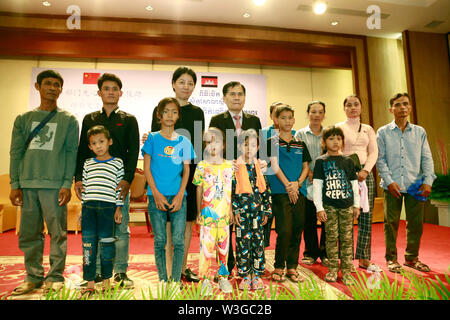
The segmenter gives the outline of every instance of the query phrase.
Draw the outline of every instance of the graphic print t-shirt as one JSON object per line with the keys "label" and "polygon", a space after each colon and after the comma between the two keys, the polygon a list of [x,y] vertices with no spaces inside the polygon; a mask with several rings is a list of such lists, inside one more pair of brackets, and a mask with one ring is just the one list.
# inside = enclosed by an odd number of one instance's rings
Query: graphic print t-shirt
{"label": "graphic print t-shirt", "polygon": [[323,180],[322,199],[324,204],[338,208],[347,208],[353,205],[353,192],[351,182],[353,180],[357,180],[356,171],[352,160],[345,156],[330,156],[325,154],[317,158],[314,171],[313,178]]}
{"label": "graphic print t-shirt", "polygon": [[231,196],[233,175],[232,164],[230,161],[225,161],[221,164],[216,165],[201,161],[197,165],[193,179],[193,184],[199,186],[203,186],[203,191],[201,207],[201,213],[202,225],[205,226],[225,227],[230,224],[228,216],[231,206]]}
{"label": "graphic print t-shirt", "polygon": [[[142,153],[143,155],[147,154],[151,156],[151,164],[150,168],[156,187],[160,193],[166,196],[176,195],[180,189],[183,169],[183,162],[195,158],[193,147],[189,140],[185,137],[180,135],[174,140],[167,139],[158,132],[152,132],[148,137],[142,148]],[[148,186],[147,195],[153,195],[150,188]]]}

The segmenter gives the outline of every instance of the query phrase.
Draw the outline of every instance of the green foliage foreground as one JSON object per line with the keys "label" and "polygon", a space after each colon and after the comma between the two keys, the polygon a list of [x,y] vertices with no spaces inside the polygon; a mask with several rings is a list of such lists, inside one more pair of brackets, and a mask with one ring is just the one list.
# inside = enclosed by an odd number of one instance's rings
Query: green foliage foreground
{"label": "green foliage foreground", "polygon": [[[287,287],[270,282],[268,290],[251,291],[247,290],[239,290],[236,286],[231,294],[225,295],[215,288],[211,296],[206,296],[201,289],[201,284],[189,283],[181,290],[175,283],[159,284],[156,289],[156,293],[149,287],[141,289],[140,296],[136,297],[134,290],[122,289],[119,285],[97,292],[88,299],[91,300],[337,300],[345,300],[349,299],[345,294],[337,295],[329,291],[327,286],[323,286],[312,275],[307,281],[291,284]],[[412,272],[402,271],[402,274],[395,277],[393,282],[383,273],[367,275],[359,271],[354,278],[354,284],[347,286],[354,300],[450,300],[450,278],[447,271],[445,275],[446,285],[439,277],[435,276],[436,280],[427,279]],[[68,289],[64,286],[57,292],[50,291],[46,296],[42,296],[41,300],[79,300],[79,290]],[[4,300],[11,299],[7,295],[0,298]],[[405,285],[405,279],[409,280],[409,284]]]}

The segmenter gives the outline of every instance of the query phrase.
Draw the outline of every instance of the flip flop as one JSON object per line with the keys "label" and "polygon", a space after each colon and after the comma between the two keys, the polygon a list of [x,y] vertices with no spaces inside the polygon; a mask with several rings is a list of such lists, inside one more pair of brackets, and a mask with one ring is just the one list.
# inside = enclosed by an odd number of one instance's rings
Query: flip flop
{"label": "flip flop", "polygon": [[[286,280],[284,276],[284,272],[282,271],[277,271],[279,272],[274,271],[272,275],[272,280],[273,280],[277,282],[284,282]],[[274,276],[278,277],[278,278],[277,280]]]}
{"label": "flip flop", "polygon": [[11,295],[15,296],[22,295],[26,294],[32,291],[41,287],[42,286],[42,282],[40,283],[35,283],[28,281],[26,281],[14,289],[11,293]]}
{"label": "flip flop", "polygon": [[304,282],[305,280],[304,278],[300,276],[296,270],[294,271],[289,271],[289,269],[286,275],[291,281],[296,282]]}

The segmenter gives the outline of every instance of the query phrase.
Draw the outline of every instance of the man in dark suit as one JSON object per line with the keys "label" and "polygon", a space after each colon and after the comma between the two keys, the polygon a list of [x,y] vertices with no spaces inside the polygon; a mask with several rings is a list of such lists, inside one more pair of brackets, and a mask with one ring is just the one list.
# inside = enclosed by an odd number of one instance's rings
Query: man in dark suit
{"label": "man in dark suit", "polygon": [[[221,130],[226,138],[227,143],[226,150],[226,158],[230,160],[237,158],[237,136],[242,131],[250,129],[254,129],[259,133],[260,129],[262,128],[260,120],[257,116],[242,111],[245,104],[246,91],[244,86],[239,82],[233,81],[224,85],[223,90],[223,100],[227,106],[228,110],[212,117],[210,121],[210,127],[215,127]],[[233,225],[230,225],[230,236],[229,251],[227,267],[230,274],[235,265],[235,259],[232,244],[232,231]]]}

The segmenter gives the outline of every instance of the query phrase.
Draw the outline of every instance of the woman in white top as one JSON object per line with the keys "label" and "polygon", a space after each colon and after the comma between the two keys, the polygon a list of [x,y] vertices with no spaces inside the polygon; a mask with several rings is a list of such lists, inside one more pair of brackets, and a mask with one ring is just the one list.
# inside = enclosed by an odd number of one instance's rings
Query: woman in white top
{"label": "woman in white top", "polygon": [[[355,259],[359,259],[359,267],[365,269],[371,267],[372,271],[380,270],[378,266],[370,262],[371,256],[371,236],[373,207],[375,191],[375,181],[372,172],[373,167],[375,166],[378,155],[378,149],[375,132],[371,126],[366,124],[362,124],[360,120],[361,112],[361,99],[356,95],[350,95],[344,101],[344,109],[347,119],[343,122],[337,123],[336,126],[339,126],[343,130],[345,138],[343,151],[344,155],[349,156],[355,153],[362,167],[357,174],[361,186],[364,186],[363,181],[366,182],[368,197],[368,209],[362,211],[358,220],[358,238]],[[360,202],[363,203],[363,197]]]}
{"label": "woman in white top", "polygon": [[[321,143],[323,128],[322,124],[325,116],[325,104],[320,101],[313,101],[308,104],[307,111],[309,122],[308,126],[297,131],[295,137],[302,140],[306,144],[312,160],[309,164],[310,170],[308,178],[305,180],[308,191],[312,187],[313,175],[315,161],[322,153]],[[302,264],[313,265],[319,257],[322,263],[322,264],[326,266],[328,261],[326,252],[325,241],[326,236],[325,233],[324,223],[322,223],[322,229],[319,243],[317,231],[317,224],[316,209],[309,192],[305,204],[305,225],[304,230],[305,250],[303,254]]]}

